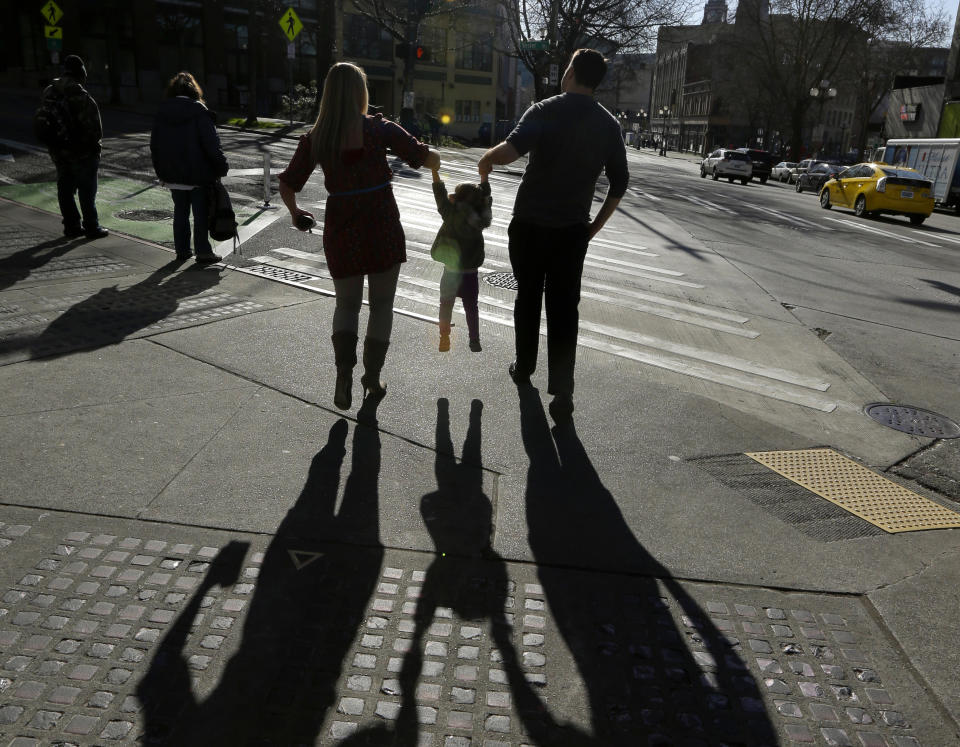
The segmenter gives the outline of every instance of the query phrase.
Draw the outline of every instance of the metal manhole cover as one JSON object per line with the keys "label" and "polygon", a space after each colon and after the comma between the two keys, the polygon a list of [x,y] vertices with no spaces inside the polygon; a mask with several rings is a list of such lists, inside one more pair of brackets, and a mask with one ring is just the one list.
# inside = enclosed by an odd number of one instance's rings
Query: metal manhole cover
{"label": "metal manhole cover", "polygon": [[117,212],[115,216],[122,219],[146,222],[153,222],[164,221],[173,219],[173,212],[168,210],[138,209]]}
{"label": "metal manhole cover", "polygon": [[518,286],[514,273],[504,272],[498,273],[490,273],[484,276],[483,280],[487,283],[493,286],[515,291],[517,290]]}
{"label": "metal manhole cover", "polygon": [[863,411],[871,418],[881,424],[899,431],[923,437],[934,438],[955,438],[960,437],[960,425],[945,416],[921,408],[897,405],[890,403],[874,403],[866,406]]}

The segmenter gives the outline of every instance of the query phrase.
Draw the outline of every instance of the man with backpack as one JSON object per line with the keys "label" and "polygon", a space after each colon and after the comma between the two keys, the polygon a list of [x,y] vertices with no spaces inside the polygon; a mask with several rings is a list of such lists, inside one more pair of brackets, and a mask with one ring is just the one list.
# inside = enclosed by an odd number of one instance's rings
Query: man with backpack
{"label": "man with backpack", "polygon": [[[94,99],[83,86],[87,77],[83,60],[77,55],[68,55],[64,61],[64,75],[54,80],[44,91],[40,106],[35,117],[35,129],[37,137],[48,149],[57,170],[57,192],[65,236],[73,238],[84,235],[91,240],[108,236],[108,230],[100,225],[95,202],[101,149],[102,127],[99,109]],[[75,193],[79,200],[79,211],[74,198]]]}

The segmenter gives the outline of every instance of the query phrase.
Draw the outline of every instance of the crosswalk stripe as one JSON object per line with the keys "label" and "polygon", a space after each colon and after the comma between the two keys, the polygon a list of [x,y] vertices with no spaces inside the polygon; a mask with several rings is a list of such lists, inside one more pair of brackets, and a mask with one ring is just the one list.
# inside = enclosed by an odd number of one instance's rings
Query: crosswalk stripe
{"label": "crosswalk stripe", "polygon": [[659,308],[653,305],[632,302],[625,300],[618,301],[606,296],[581,289],[581,296],[603,302],[610,303],[636,311],[667,319],[742,337],[749,339],[754,339],[760,336],[758,332],[728,325],[718,322],[685,314],[665,308]]}
{"label": "crosswalk stripe", "polygon": [[601,290],[642,300],[647,300],[659,305],[682,309],[698,314],[726,320],[741,324],[749,322],[750,318],[734,313],[719,309],[688,303],[670,298],[626,288],[622,288],[590,280],[582,280],[581,286]]}

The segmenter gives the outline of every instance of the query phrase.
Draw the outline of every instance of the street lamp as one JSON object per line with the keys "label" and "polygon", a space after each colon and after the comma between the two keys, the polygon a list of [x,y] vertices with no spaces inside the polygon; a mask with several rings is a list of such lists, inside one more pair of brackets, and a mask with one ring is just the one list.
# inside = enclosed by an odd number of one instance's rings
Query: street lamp
{"label": "street lamp", "polygon": [[666,157],[667,119],[670,115],[670,111],[669,107],[662,107],[658,110],[658,114],[661,119],[662,125],[662,133],[661,140],[660,155]]}
{"label": "street lamp", "polygon": [[809,91],[811,97],[819,101],[820,122],[821,134],[821,144],[817,154],[820,155],[819,151],[823,148],[823,142],[825,139],[826,129],[823,123],[823,109],[827,101],[836,98],[838,92],[836,88],[830,86],[830,81],[822,78],[817,86],[811,87]]}

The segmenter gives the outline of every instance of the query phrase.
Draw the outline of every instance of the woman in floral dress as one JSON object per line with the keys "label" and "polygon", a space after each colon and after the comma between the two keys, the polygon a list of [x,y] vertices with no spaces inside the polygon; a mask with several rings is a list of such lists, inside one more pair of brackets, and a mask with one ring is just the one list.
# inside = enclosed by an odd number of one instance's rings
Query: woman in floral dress
{"label": "woman in floral dress", "polygon": [[336,293],[332,338],[337,374],[334,403],[339,409],[349,409],[352,402],[352,370],[357,361],[356,352],[364,275],[368,278],[369,317],[363,347],[364,374],[361,379],[365,395],[384,396],[386,388],[379,378],[390,341],[393,303],[401,263],[406,261],[405,238],[391,184],[392,172],[387,162],[387,149],[414,167],[439,168],[441,158],[395,123],[367,114],[368,98],[365,72],[351,63],[337,63],[327,73],[318,118],[310,133],[302,137],[289,166],[279,177],[280,193],[296,227],[305,231],[313,225],[313,214],[297,206],[296,196],[318,164],[322,169],[328,194],[323,229],[323,248]]}

